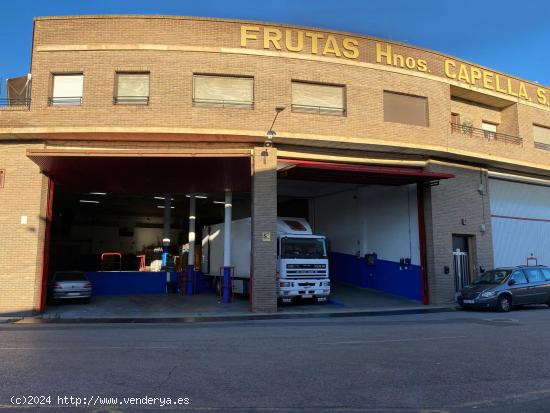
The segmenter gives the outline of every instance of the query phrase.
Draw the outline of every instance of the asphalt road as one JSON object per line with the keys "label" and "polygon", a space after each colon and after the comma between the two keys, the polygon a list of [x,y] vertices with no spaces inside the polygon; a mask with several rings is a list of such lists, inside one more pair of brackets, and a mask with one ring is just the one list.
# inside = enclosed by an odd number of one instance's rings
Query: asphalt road
{"label": "asphalt road", "polygon": [[[488,312],[462,312],[397,316],[176,324],[0,324],[0,411],[28,411],[29,407],[15,407],[11,401],[23,401],[24,396],[50,396],[42,407],[31,411],[75,411],[75,405],[57,397],[72,396],[93,405],[85,410],[100,412],[178,410],[198,412],[468,412],[550,412],[550,308],[539,307],[503,314]],[[160,400],[146,400],[142,397],[170,398],[181,405],[163,405]],[[133,403],[155,402],[149,405],[125,405],[131,397],[141,398]],[[100,407],[105,398],[113,398],[109,406]]]}

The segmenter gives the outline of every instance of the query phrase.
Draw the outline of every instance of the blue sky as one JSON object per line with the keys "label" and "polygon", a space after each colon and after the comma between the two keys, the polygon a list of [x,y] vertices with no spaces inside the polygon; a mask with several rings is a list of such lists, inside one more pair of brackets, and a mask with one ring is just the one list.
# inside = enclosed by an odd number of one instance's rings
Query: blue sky
{"label": "blue sky", "polygon": [[106,14],[159,14],[235,18],[304,25],[360,33],[403,42],[439,51],[526,79],[550,86],[550,1],[532,0],[517,2],[502,0],[467,0],[453,1],[431,0],[329,0],[79,0],[28,0],[24,1],[4,1],[0,10],[0,77],[3,89],[7,78],[27,73],[29,69],[33,17],[53,15]]}

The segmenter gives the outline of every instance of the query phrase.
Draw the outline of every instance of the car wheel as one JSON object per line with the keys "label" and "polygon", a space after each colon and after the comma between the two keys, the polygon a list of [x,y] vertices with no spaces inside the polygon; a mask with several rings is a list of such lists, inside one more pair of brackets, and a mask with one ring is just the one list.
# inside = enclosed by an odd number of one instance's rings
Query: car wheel
{"label": "car wheel", "polygon": [[508,295],[507,294],[499,297],[498,302],[498,310],[501,312],[509,312],[512,308],[512,298]]}

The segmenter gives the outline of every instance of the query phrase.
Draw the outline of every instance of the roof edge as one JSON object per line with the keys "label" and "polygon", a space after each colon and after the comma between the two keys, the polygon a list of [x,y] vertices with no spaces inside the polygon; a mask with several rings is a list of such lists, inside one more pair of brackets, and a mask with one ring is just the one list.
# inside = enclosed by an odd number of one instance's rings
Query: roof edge
{"label": "roof edge", "polygon": [[460,57],[447,54],[439,51],[410,44],[369,35],[314,26],[307,26],[276,22],[240,19],[223,18],[215,17],[187,16],[168,15],[112,14],[106,14],[102,15],[80,15],[58,16],[38,16],[33,19],[34,22],[40,21],[82,19],[157,19],[190,20],[233,23],[237,23],[254,24],[264,26],[275,26],[307,30],[313,30],[336,34],[356,37],[368,40],[384,42],[385,43],[406,47],[420,51],[429,52],[445,58],[455,59],[461,62],[489,71],[518,80],[518,81],[530,84],[536,87],[542,87],[550,89],[550,86],[531,80],[520,77],[492,68],[475,63]]}

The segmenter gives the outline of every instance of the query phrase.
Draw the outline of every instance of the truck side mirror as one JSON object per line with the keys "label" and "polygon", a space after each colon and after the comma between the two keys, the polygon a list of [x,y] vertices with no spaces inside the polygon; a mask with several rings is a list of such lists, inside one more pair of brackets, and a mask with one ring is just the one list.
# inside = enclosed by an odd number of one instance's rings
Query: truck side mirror
{"label": "truck side mirror", "polygon": [[515,285],[516,284],[516,280],[515,279],[511,279],[508,281],[508,285],[511,286]]}

